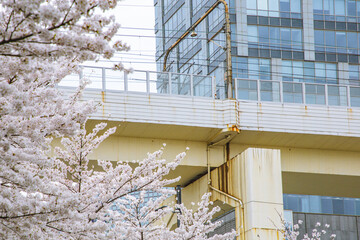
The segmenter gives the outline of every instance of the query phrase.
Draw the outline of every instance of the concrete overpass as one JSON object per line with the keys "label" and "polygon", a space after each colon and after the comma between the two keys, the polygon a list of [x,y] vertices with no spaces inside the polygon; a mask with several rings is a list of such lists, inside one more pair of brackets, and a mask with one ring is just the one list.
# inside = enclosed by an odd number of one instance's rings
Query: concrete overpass
{"label": "concrete overpass", "polygon": [[[282,213],[283,207],[282,193],[350,197],[360,197],[360,110],[359,106],[360,88],[349,86],[338,86],[337,96],[333,91],[334,85],[317,84],[326,90],[322,93],[317,94],[311,91],[312,84],[298,83],[301,91],[289,92],[286,83],[271,81],[271,90],[263,88],[262,81],[237,79],[235,86],[237,99],[219,99],[215,82],[211,77],[149,72],[136,72],[128,74],[103,68],[84,68],[80,77],[86,76],[94,82],[85,92],[83,100],[93,100],[104,104],[91,118],[89,128],[98,122],[105,121],[111,126],[117,126],[117,132],[103,143],[93,156],[94,159],[105,159],[114,161],[142,159],[147,152],[159,149],[163,143],[167,144],[165,157],[169,159],[189,147],[190,151],[180,167],[171,176],[182,176],[180,183],[183,188],[183,202],[198,201],[203,192],[213,191],[213,200],[228,203],[220,205],[224,210],[234,207],[236,211],[236,222],[239,239],[257,239],[257,234],[264,239],[276,239],[280,237],[274,224],[279,224],[278,213]],[[73,82],[79,76],[69,76],[60,87],[67,94],[74,91]],[[211,171],[211,181],[209,185],[208,166]],[[249,94],[244,94],[245,89]]]}

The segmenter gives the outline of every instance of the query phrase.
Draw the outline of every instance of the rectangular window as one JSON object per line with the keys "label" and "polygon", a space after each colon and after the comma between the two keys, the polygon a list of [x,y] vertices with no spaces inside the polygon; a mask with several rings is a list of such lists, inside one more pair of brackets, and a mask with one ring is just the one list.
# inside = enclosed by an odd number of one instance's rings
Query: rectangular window
{"label": "rectangular window", "polygon": [[326,83],[325,65],[325,64],[326,63],[315,63],[315,72],[316,82],[319,83]]}
{"label": "rectangular window", "polygon": [[270,27],[270,39],[271,49],[280,49],[280,28],[272,27]]}
{"label": "rectangular window", "polygon": [[347,0],[347,6],[346,8],[347,12],[347,16],[356,16],[356,1],[352,0]]}
{"label": "rectangular window", "polygon": [[248,25],[248,41],[251,43],[258,43],[258,27],[253,25]]}
{"label": "rectangular window", "polygon": [[302,34],[302,30],[300,29],[293,29],[295,28],[291,29],[291,40],[293,47],[292,45],[292,49],[297,50],[301,50],[303,49],[302,45],[303,43]]}
{"label": "rectangular window", "polygon": [[336,46],[335,41],[335,32],[333,31],[325,31],[325,41],[326,51],[329,52],[336,52],[335,47]]}
{"label": "rectangular window", "polygon": [[281,39],[282,49],[285,50],[291,50],[291,29],[289,28],[281,28],[280,33],[281,31]]}
{"label": "rectangular window", "polygon": [[303,67],[303,62],[297,61],[293,61],[293,81],[296,82],[303,82],[303,74],[304,74],[303,70],[305,69],[303,69],[304,65]]}
{"label": "rectangular window", "polygon": [[359,66],[357,65],[349,65],[349,84],[352,85],[358,86],[360,85],[359,78]]}
{"label": "rectangular window", "polygon": [[346,33],[344,32],[336,32],[336,42],[337,52],[340,53],[344,53],[348,52],[346,50]]}
{"label": "rectangular window", "polygon": [[282,80],[285,81],[293,81],[293,76],[292,65],[292,61],[282,61]]}
{"label": "rectangular window", "polygon": [[265,48],[269,48],[269,27],[262,26],[258,26],[259,42],[261,47]]}
{"label": "rectangular window", "polygon": [[325,83],[330,84],[338,84],[337,73],[337,65],[333,63],[313,62],[294,61],[286,60],[282,60],[282,81],[301,82],[305,82],[325,84]]}
{"label": "rectangular window", "polygon": [[279,17],[279,0],[269,0],[269,7],[270,13],[269,11],[269,16],[274,17]]}
{"label": "rectangular window", "polygon": [[315,31],[315,50],[318,51],[325,51],[324,44],[325,40],[324,42],[324,31],[315,30],[314,33]]}
{"label": "rectangular window", "polygon": [[292,13],[301,13],[301,1],[299,0],[291,0],[291,9],[290,9]]}
{"label": "rectangular window", "polygon": [[249,15],[270,16],[272,17],[301,18],[302,8],[302,0],[247,0],[247,14]]}
{"label": "rectangular window", "polygon": [[358,46],[357,43],[358,45],[357,33],[352,32],[348,32],[347,35],[347,44],[348,50],[347,52],[351,54],[356,54],[358,53],[357,48],[358,50]]}
{"label": "rectangular window", "polygon": [[[324,4],[323,8],[325,16],[326,15],[334,15],[334,0],[324,0]],[[321,0],[319,1],[314,1],[316,2],[321,2]],[[319,3],[315,3],[317,4]]]}
{"label": "rectangular window", "polygon": [[345,0],[335,0],[335,15],[337,15],[344,16],[345,14]]}
{"label": "rectangular window", "polygon": [[280,0],[280,12],[290,12],[290,0]]}
{"label": "rectangular window", "polygon": [[249,47],[272,49],[276,50],[280,49],[288,51],[293,50],[302,50],[303,48],[302,29],[292,28],[272,27],[262,26],[248,25],[248,35]]}
{"label": "rectangular window", "polygon": [[304,62],[304,76],[305,82],[314,82],[315,76],[315,67],[314,62]]}
{"label": "rectangular window", "polygon": [[[313,6],[314,14],[324,14],[323,12],[324,8],[323,1],[321,0],[316,0],[318,1],[313,1]],[[327,0],[330,1],[332,0]]]}
{"label": "rectangular window", "polygon": [[243,57],[233,57],[233,62],[232,60],[233,66],[233,76],[234,78],[238,78],[247,79],[248,77],[248,63],[247,58]]}

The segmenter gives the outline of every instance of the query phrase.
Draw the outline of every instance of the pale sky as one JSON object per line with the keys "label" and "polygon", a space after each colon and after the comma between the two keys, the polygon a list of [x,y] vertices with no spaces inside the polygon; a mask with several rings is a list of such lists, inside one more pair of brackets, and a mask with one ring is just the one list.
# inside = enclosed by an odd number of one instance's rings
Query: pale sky
{"label": "pale sky", "polygon": [[120,39],[127,43],[131,48],[130,52],[118,53],[110,62],[107,60],[101,60],[96,63],[89,62],[84,65],[99,66],[106,66],[111,67],[113,63],[120,61],[128,68],[132,68],[138,70],[149,70],[156,71],[155,58],[155,47],[156,47],[154,30],[155,20],[155,14],[153,0],[123,0],[119,2],[116,10],[111,13],[115,16],[117,22],[122,25],[117,34],[116,39]]}

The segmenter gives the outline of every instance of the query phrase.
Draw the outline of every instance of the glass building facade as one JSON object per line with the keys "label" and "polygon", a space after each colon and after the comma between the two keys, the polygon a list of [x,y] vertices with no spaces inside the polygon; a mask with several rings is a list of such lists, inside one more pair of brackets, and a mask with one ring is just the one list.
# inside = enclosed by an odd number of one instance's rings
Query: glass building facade
{"label": "glass building facade", "polygon": [[[359,107],[360,103],[359,59],[360,53],[360,1],[346,0],[227,0],[230,14],[232,66],[235,97],[241,100],[274,101],[307,104],[322,104],[340,106],[345,105]],[[194,30],[195,34],[190,34],[171,51],[167,60],[166,70],[170,72],[215,76],[216,82],[216,94],[218,98],[226,98],[226,84],[224,80],[226,75],[226,50],[224,25],[225,21],[225,11],[223,5],[219,4]],[[156,13],[157,58],[158,72],[163,70],[165,51],[188,29],[214,4],[217,0],[154,0]]]}
{"label": "glass building facade", "polygon": [[283,198],[284,204],[284,209],[299,213],[309,213],[328,214],[345,215],[349,215],[360,216],[360,199],[358,198],[331,197],[329,196],[304,195],[284,194]]}

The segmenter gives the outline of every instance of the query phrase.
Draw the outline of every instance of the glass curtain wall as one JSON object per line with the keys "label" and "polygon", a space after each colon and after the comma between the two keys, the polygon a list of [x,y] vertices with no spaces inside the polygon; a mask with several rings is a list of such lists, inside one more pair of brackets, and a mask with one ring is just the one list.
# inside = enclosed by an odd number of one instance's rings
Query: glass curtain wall
{"label": "glass curtain wall", "polygon": [[353,0],[313,0],[314,19],[317,20],[333,21],[352,22],[356,22],[360,23],[360,2]]}
{"label": "glass curtain wall", "polygon": [[268,16],[273,17],[299,18],[301,18],[301,0],[247,0],[247,14],[250,15]]}

